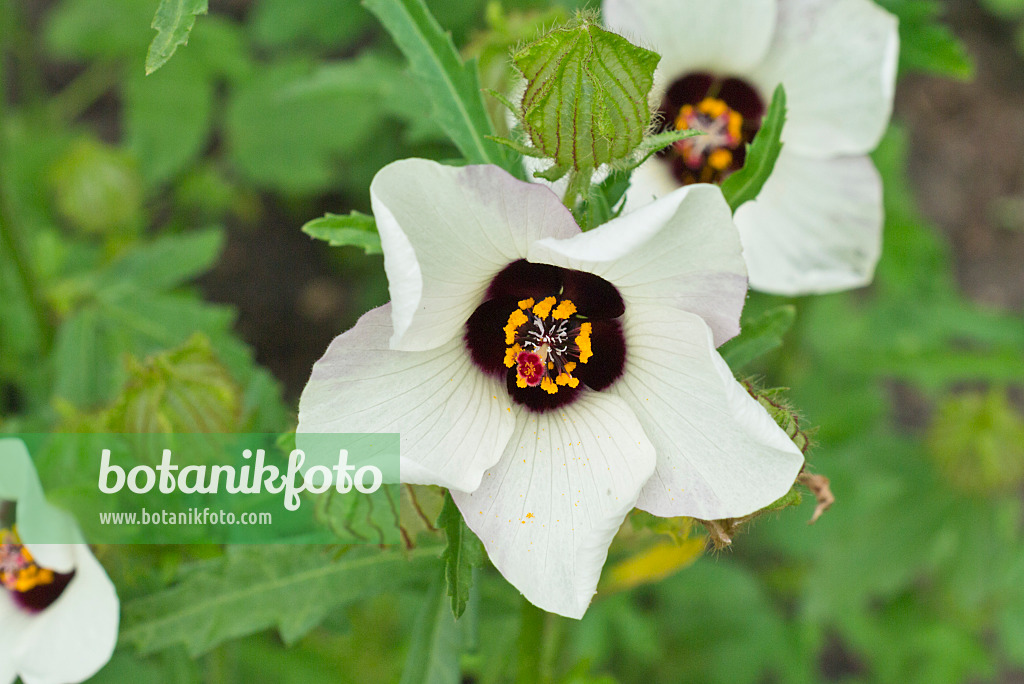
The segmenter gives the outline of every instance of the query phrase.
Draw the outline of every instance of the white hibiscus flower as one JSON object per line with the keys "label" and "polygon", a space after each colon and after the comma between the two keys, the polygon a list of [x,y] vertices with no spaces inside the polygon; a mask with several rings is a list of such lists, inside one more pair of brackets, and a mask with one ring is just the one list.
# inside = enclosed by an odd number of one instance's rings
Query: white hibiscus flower
{"label": "white hibiscus flower", "polygon": [[740,206],[736,215],[752,288],[781,295],[836,291],[868,284],[880,254],[883,216],[881,181],[867,153],[878,144],[891,115],[897,67],[898,39],[896,19],[868,0],[604,0],[602,12],[606,26],[661,53],[653,96],[667,127],[704,129],[709,134],[684,141],[643,165],[635,174],[627,198],[629,211],[690,182],[717,182],[742,165],[745,145],[757,133],[767,102],[777,84],[783,83],[787,96],[787,120],[783,132],[784,146],[773,172],[757,199]]}
{"label": "white hibiscus flower", "polygon": [[803,462],[801,453],[732,376],[715,347],[736,334],[746,289],[745,268],[729,210],[718,189],[707,184],[685,187],[638,211],[583,234],[550,188],[517,180],[495,166],[446,167],[426,160],[405,160],[381,169],[371,185],[372,203],[383,246],[392,302],[363,316],[353,329],[336,338],[314,370],[300,401],[299,432],[401,432],[401,477],[404,482],[446,486],[498,570],[534,604],[559,614],[581,618],[593,596],[611,539],[634,505],[657,515],[714,519],[747,515],[786,494]]}
{"label": "white hibiscus flower", "polygon": [[22,440],[0,438],[0,684],[9,684],[20,676],[24,684],[64,684],[83,681],[97,672],[112,656],[117,638],[120,610],[115,588],[85,543],[60,544],[23,542],[23,540],[80,539],[81,535],[71,517],[46,502],[31,459]]}

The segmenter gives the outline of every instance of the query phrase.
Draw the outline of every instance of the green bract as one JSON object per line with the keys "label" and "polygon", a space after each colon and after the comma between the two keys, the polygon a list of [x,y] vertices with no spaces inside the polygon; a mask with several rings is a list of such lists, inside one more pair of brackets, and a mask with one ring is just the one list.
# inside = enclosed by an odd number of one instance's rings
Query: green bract
{"label": "green bract", "polygon": [[567,170],[581,171],[626,158],[641,142],[650,122],[651,114],[647,98],[660,57],[655,53],[632,44],[623,37],[604,30],[584,17],[567,26],[553,30],[538,40],[513,54],[513,64],[528,83],[516,113],[520,123],[539,156],[551,158],[557,167]]}

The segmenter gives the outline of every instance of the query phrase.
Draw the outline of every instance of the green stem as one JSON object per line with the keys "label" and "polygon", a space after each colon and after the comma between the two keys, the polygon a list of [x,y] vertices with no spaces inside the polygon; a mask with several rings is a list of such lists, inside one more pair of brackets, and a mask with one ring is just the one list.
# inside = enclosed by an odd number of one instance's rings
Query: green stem
{"label": "green stem", "polygon": [[558,653],[552,642],[552,628],[554,618],[524,598],[522,602],[520,633],[518,643],[518,667],[516,684],[550,684],[553,680],[553,662]]}
{"label": "green stem", "polygon": [[74,121],[88,108],[117,84],[120,73],[116,65],[108,62],[94,62],[62,90],[51,98],[48,107],[53,118],[66,122]]}
{"label": "green stem", "polygon": [[19,3],[6,0],[0,0],[0,34],[9,39],[9,48],[18,65],[20,78],[20,90],[25,103],[30,110],[37,112],[41,111],[45,92],[44,80],[40,66],[41,62],[36,55],[36,41],[25,25]]}
{"label": "green stem", "polygon": [[[30,268],[27,253],[15,231],[15,226],[3,186],[0,184],[0,249],[8,254],[14,265],[15,274],[27,298],[37,324],[44,355],[49,349],[53,340],[53,328],[48,309],[40,286]],[[0,49],[0,165],[6,158],[5,143],[6,133],[5,124],[5,106],[6,78],[4,54]],[[16,27],[16,21],[9,3],[0,0],[0,32],[11,36],[11,29]],[[0,179],[4,175],[0,171]]]}
{"label": "green stem", "polygon": [[573,170],[569,172],[568,183],[563,199],[563,203],[575,216],[577,201],[581,196],[585,198],[589,196],[589,192],[593,170],[584,168],[579,170]]}

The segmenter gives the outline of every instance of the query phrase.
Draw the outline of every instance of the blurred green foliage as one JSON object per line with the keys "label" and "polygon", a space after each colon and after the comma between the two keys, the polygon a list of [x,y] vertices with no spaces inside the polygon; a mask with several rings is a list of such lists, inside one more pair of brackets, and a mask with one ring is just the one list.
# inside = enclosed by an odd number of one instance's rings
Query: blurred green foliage
{"label": "blurred green foliage", "polygon": [[[867,291],[793,301],[753,295],[744,316],[753,335],[725,351],[768,386],[786,386],[808,423],[819,427],[811,463],[830,477],[839,503],[813,527],[805,526],[814,502],[759,520],[727,554],[704,558],[665,581],[598,598],[580,623],[535,614],[492,569],[463,558],[454,596],[445,595],[440,558],[445,540],[465,531],[448,516],[438,530],[439,493],[403,491],[403,529],[411,549],[201,548],[98,548],[123,600],[122,645],[96,682],[480,682],[531,681],[528,663],[549,682],[820,682],[936,684],[988,680],[1024,668],[1024,563],[1020,490],[1024,325],[1019,317],[983,309],[963,299],[954,285],[949,247],[919,215],[904,177],[906,136],[892,130],[875,156],[886,185],[886,251],[875,282]],[[459,124],[434,113],[453,68],[463,95],[509,82],[505,52],[584,3],[523,0],[427,3],[453,42],[440,65],[420,61],[410,74],[407,56],[449,45],[442,33],[416,36],[418,2],[368,2],[384,20],[399,26],[397,45],[357,0],[258,0],[198,18],[182,44],[183,22],[159,22],[171,35],[164,65],[145,75],[158,0],[60,0],[0,5],[0,429],[7,432],[84,428],[98,415],[176,425],[159,400],[168,393],[211,407],[219,430],[286,432],[294,426],[294,408],[239,334],[233,308],[208,301],[194,282],[218,263],[228,235],[245,244],[254,270],[274,245],[251,244],[256,227],[295,232],[306,222],[310,235],[379,251],[368,212],[367,184],[379,167],[401,157],[456,158],[474,147],[498,155],[478,136],[448,138]],[[901,19],[902,68],[965,78],[972,66],[931,0],[878,0]],[[337,330],[381,296],[380,261],[348,248],[325,257],[338,278],[349,276],[364,285],[337,317]],[[474,126],[503,128],[489,99],[470,116]],[[986,7],[1019,22],[1024,2],[987,0]],[[662,533],[638,523],[613,550],[613,560],[630,553],[631,534]],[[605,218],[625,187],[614,176],[605,187]],[[924,417],[901,420],[896,404],[909,394]],[[481,58],[483,77],[464,62],[456,49]],[[451,601],[466,612],[453,622]]]}

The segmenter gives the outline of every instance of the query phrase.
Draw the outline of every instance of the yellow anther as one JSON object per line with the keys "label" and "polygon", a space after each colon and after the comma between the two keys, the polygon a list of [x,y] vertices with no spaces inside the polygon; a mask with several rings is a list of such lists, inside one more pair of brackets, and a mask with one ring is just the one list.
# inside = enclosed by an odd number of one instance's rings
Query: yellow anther
{"label": "yellow anther", "polygon": [[509,345],[513,344],[515,340],[515,335],[519,328],[529,320],[526,315],[521,309],[516,309],[510,314],[507,325],[504,328],[506,338],[505,343]]}
{"label": "yellow anther", "polygon": [[3,560],[8,569],[0,570],[0,586],[21,593],[27,592],[40,586],[51,584],[55,577],[53,571],[40,567],[36,564],[30,551],[21,543],[16,530],[0,529],[0,560]]}
{"label": "yellow anther", "polygon": [[545,391],[550,394],[555,394],[558,390],[558,386],[554,383],[549,376],[545,376],[542,380],[540,387]]}
{"label": "yellow anther", "polygon": [[526,379],[521,376],[518,376],[516,382],[517,387],[522,389],[528,387],[528,383],[527,383]]}
{"label": "yellow anther", "polygon": [[580,352],[579,363],[586,364],[593,355],[591,344],[592,323],[588,322],[581,323],[580,332],[575,341]]}
{"label": "yellow anther", "polygon": [[563,320],[567,319],[577,311],[575,304],[567,299],[561,301],[552,313],[552,318],[558,320]]}
{"label": "yellow anther", "polygon": [[736,111],[730,111],[729,115],[728,130],[730,137],[738,141],[741,137],[741,129],[743,121],[743,117]]}
{"label": "yellow anther", "polygon": [[722,171],[726,169],[732,164],[733,156],[729,150],[724,148],[719,148],[710,153],[708,157],[708,164],[713,168],[719,171]]}
{"label": "yellow anther", "polygon": [[727,111],[728,111],[728,107],[724,101],[716,98],[706,98],[698,105],[697,109],[713,118],[717,118]]}
{"label": "yellow anther", "polygon": [[572,373],[575,369],[577,364],[574,362],[567,362],[564,367],[565,372],[568,373]]}
{"label": "yellow anther", "polygon": [[514,346],[507,348],[504,360],[504,365],[509,368],[516,366],[516,358],[522,350],[520,344],[515,344]]}
{"label": "yellow anther", "polygon": [[533,307],[533,313],[541,318],[547,318],[556,302],[556,298],[553,296],[549,296],[544,299]]}
{"label": "yellow anther", "polygon": [[687,130],[690,126],[690,118],[694,111],[692,105],[684,105],[680,110],[675,121],[675,126],[677,130]]}
{"label": "yellow anther", "polygon": [[555,380],[556,384],[560,386],[568,386],[571,388],[576,388],[579,384],[579,379],[573,377],[564,371],[558,375]]}
{"label": "yellow anther", "polygon": [[520,300],[518,303],[519,308],[526,310],[534,305],[534,298],[526,298],[528,299]]}

